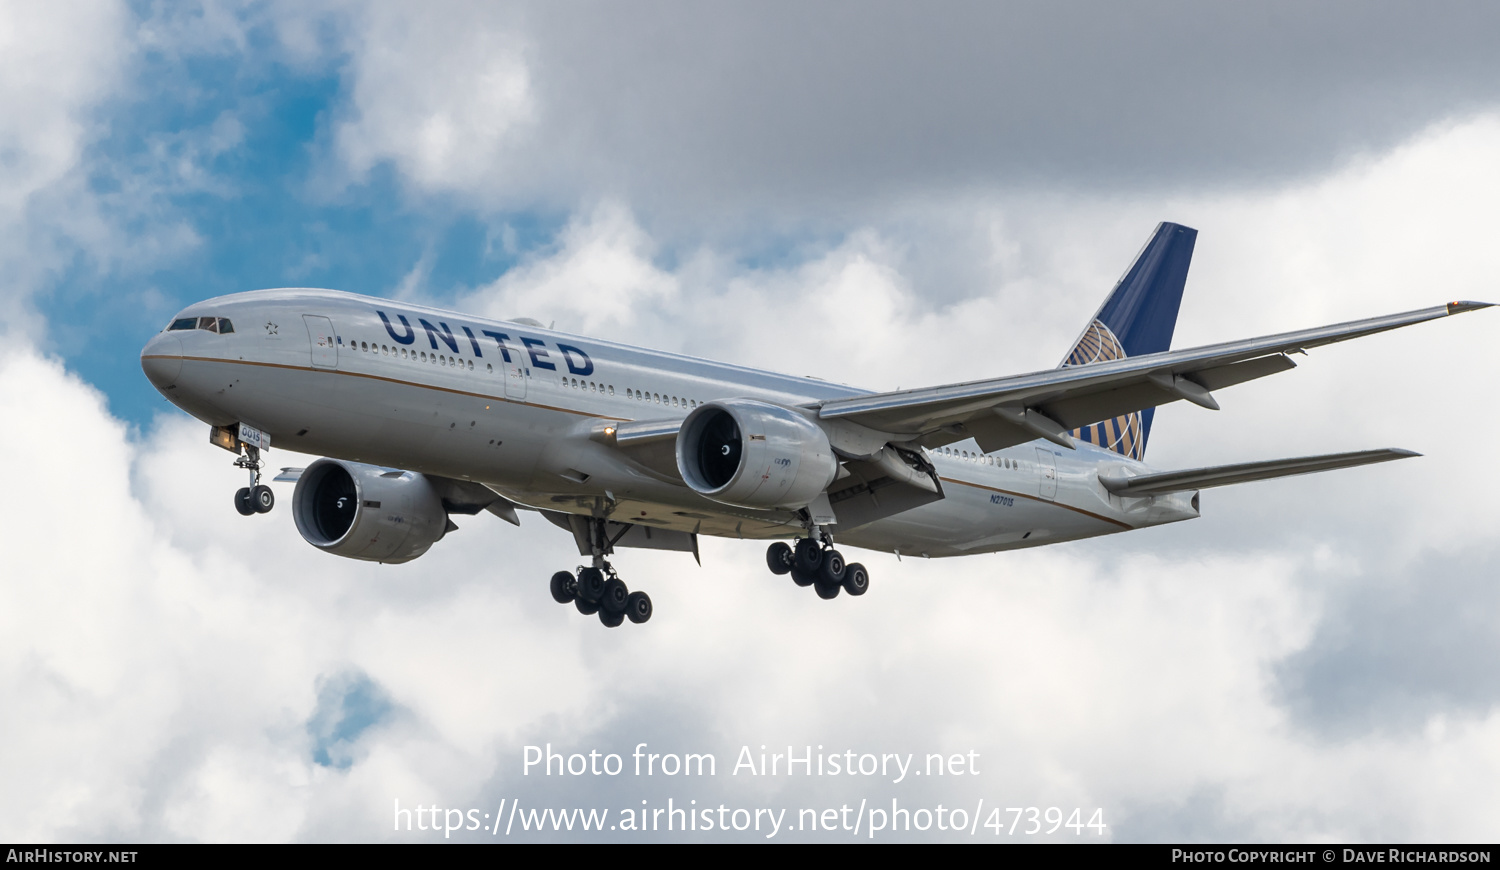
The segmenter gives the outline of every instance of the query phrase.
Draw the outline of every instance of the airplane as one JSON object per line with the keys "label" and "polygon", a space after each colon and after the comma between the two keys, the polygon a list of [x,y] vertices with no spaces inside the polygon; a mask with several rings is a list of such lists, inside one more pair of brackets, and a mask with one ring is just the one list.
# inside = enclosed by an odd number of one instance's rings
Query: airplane
{"label": "airplane", "polygon": [[146,378],[172,403],[210,426],[210,442],[234,453],[250,481],[234,495],[243,515],[272,511],[276,497],[261,475],[270,445],[320,457],[303,468],[285,468],[275,481],[295,482],[291,510],[301,537],[326,553],[394,565],[416,559],[457,526],[451,517],[487,512],[520,526],[520,510],[532,511],[571,534],[586,564],[551,576],[552,598],[610,627],[648,621],[654,609],[647,593],[629,590],[609,560],[621,548],[698,552],[698,535],[769,540],[767,567],[826,599],[866,593],[870,574],[833,545],[930,558],[1008,551],[1198,518],[1201,489],[1418,456],[1393,448],[1164,471],[1144,463],[1155,407],[1179,400],[1217,411],[1216,391],[1296,367],[1291,357],[1317,347],[1485,307],[1489,303],[1453,302],[1421,310],[1176,351],[1170,346],[1197,234],[1191,227],[1161,223],[1056,369],[918,389],[877,392],[557,332],[529,318],[495,321],[429,307],[329,290],[276,288],[217,297],[183,308],[141,351]]}

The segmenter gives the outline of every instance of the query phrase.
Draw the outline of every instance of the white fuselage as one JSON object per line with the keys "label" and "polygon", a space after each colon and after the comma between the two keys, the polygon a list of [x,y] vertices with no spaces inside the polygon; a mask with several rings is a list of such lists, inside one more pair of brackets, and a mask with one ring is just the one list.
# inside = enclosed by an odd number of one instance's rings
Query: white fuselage
{"label": "white fuselage", "polygon": [[[178,317],[224,317],[234,328],[228,335],[195,328],[162,331],[143,349],[141,362],[151,380],[173,403],[213,426],[245,423],[270,434],[272,447],[483,483],[521,505],[569,513],[591,513],[607,497],[614,519],[683,531],[746,538],[792,537],[803,529],[790,511],[744,509],[708,500],[681,484],[643,471],[591,435],[603,421],[679,420],[703,402],[744,397],[791,407],[867,393],[863,390],[554,332],[537,327],[325,290],[266,290],[211,299],[186,308]],[[852,529],[832,528],[840,544],[909,555],[946,556],[1028,547],[1197,517],[1195,493],[1129,499],[1111,495],[1099,482],[1100,473],[1131,474],[1146,466],[1085,443],[1072,451],[1041,440],[988,454],[968,440],[926,451],[942,482],[944,499]]]}

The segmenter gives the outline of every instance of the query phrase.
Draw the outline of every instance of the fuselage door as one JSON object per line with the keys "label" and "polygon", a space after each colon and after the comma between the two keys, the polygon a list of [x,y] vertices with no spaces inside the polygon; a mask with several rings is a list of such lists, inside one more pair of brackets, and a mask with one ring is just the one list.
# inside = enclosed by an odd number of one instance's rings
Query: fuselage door
{"label": "fuselage door", "polygon": [[504,363],[505,385],[507,398],[522,399],[526,398],[526,386],[524,352],[519,350],[512,350],[511,355],[511,361]]}
{"label": "fuselage door", "polygon": [[1036,447],[1039,477],[1039,494],[1043,499],[1051,500],[1055,498],[1057,487],[1057,475],[1055,458],[1050,449],[1041,447]]}
{"label": "fuselage door", "polygon": [[316,368],[337,369],[337,340],[329,317],[314,315],[302,315],[308,332],[311,344],[311,364]]}

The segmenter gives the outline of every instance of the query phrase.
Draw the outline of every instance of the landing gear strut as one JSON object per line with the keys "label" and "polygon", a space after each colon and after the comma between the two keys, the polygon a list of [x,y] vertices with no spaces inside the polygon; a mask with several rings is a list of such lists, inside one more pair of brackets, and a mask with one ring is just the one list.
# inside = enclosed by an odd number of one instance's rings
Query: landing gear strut
{"label": "landing gear strut", "polygon": [[268,513],[273,509],[275,501],[274,494],[270,487],[261,483],[261,470],[263,466],[258,447],[246,444],[245,454],[236,459],[234,466],[247,469],[249,473],[250,486],[238,489],[234,498],[236,510],[242,515],[248,516],[257,513]]}
{"label": "landing gear strut", "polygon": [[592,517],[589,521],[589,538],[593,553],[591,566],[579,566],[576,576],[568,571],[557,571],[550,580],[550,591],[555,601],[561,604],[572,603],[582,615],[596,615],[605,627],[619,627],[627,618],[634,624],[646,623],[653,613],[651,598],[642,591],[631,592],[605,557],[612,554],[615,541],[628,530],[628,526],[612,539],[607,536],[606,520]]}
{"label": "landing gear strut", "polygon": [[841,590],[853,596],[863,595],[869,588],[869,575],[863,565],[858,563],[846,563],[842,555],[834,548],[831,535],[809,522],[807,524],[807,537],[797,541],[795,548],[782,541],[770,545],[766,556],[769,569],[776,575],[790,574],[797,586],[813,586],[821,599],[837,598]]}

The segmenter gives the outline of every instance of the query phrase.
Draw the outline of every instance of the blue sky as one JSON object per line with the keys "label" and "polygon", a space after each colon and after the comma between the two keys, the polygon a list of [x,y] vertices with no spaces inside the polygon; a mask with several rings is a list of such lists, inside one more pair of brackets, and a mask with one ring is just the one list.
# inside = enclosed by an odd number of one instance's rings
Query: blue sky
{"label": "blue sky", "polygon": [[[647,585],[658,611],[647,630],[609,632],[551,603],[545,578],[578,560],[568,535],[526,513],[521,529],[476,516],[410,566],[355,564],[305,546],[285,510],[245,520],[229,504],[243,475],[140,374],[138,349],[183,304],[271,285],[320,286],[555,323],[569,331],[877,388],[943,383],[1053,366],[1159,220],[1200,230],[1175,344],[1186,346],[1499,294],[1500,74],[1489,6],[1453,7],[1441,18],[1403,4],[1264,4],[1255,11],[1173,4],[948,4],[943,18],[905,4],[370,4],[267,2],[162,4],[6,4],[0,15],[0,413],[12,494],[0,507],[8,550],[0,620],[0,838],[31,841],[424,841],[444,838],[391,830],[391,802],[488,809],[504,800],[617,809],[670,799],[795,808],[888,800],[1102,809],[1113,841],[1493,841],[1500,691],[1493,677],[1496,471],[1484,439],[1500,425],[1496,315],[1487,311],[1314,352],[1291,373],[1224,391],[1220,413],[1168,405],[1157,413],[1148,459],[1164,469],[1395,445],[1425,454],[1406,463],[1206,492],[1200,521],[1019,553],[930,562],[861,553],[876,582],[861,600],[817,601],[765,576],[762,547],[705,540],[702,567],[676,553],[630,552],[618,564]],[[881,753],[980,753],[984,775],[937,782],[540,780],[521,773],[524,746],[551,743],[570,752],[711,751],[727,766],[743,746],[813,746]]]}
{"label": "blue sky", "polygon": [[38,303],[44,318],[69,325],[48,337],[69,365],[108,394],[113,411],[138,426],[162,409],[160,398],[133,368],[119,365],[180,307],[202,298],[264,287],[315,286],[389,295],[404,274],[421,265],[424,292],[439,300],[499,276],[526,251],[547,244],[560,225],[560,215],[541,208],[481,214],[403,195],[399,179],[385,166],[354,183],[336,187],[325,182],[331,121],[348,99],[340,78],[326,68],[296,69],[273,61],[241,62],[274,50],[262,28],[251,28],[243,55],[172,58],[148,51],[136,62],[133,98],[103,108],[98,119],[105,132],[88,148],[89,188],[99,198],[133,199],[129,191],[142,176],[173,172],[172,162],[190,163],[192,178],[170,179],[140,201],[114,203],[126,232],[147,237],[168,227],[186,228],[192,239],[168,256],[128,262],[103,262],[85,248],[77,249]]}

